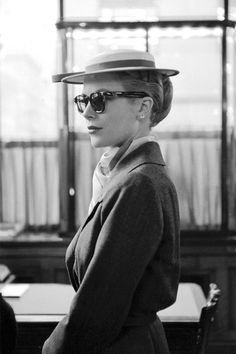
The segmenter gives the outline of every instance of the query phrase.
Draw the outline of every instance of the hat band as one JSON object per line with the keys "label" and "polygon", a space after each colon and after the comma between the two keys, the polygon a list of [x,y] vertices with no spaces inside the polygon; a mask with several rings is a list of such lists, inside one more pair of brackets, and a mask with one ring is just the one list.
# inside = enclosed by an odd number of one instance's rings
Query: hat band
{"label": "hat band", "polygon": [[121,60],[108,62],[95,64],[89,65],[86,68],[86,73],[103,70],[110,69],[116,69],[128,67],[134,67],[132,68],[139,67],[146,67],[155,68],[155,63],[149,60],[135,60],[131,59],[133,60]]}

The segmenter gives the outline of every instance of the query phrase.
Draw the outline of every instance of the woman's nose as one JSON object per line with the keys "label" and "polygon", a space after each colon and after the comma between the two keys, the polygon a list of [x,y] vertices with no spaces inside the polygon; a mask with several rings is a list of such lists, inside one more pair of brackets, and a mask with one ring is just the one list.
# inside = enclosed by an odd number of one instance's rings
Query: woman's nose
{"label": "woman's nose", "polygon": [[83,113],[83,117],[87,119],[87,120],[91,120],[96,119],[96,113],[93,109],[90,103],[91,102],[89,102],[86,107]]}

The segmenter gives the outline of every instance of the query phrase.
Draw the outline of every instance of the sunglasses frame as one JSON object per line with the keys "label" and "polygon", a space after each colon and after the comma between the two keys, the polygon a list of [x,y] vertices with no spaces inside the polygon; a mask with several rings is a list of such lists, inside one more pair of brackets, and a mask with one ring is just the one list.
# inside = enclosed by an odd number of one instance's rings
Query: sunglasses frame
{"label": "sunglasses frame", "polygon": [[[120,91],[97,91],[92,93],[88,96],[84,94],[80,94],[78,95],[74,98],[74,102],[76,105],[79,112],[80,113],[84,113],[85,109],[82,108],[81,103],[85,104],[85,108],[87,107],[88,103],[90,103],[93,109],[97,114],[101,114],[105,111],[106,101],[106,97],[112,98],[113,97],[117,96],[117,97],[138,98],[142,98],[150,95],[144,92],[128,91],[129,92]],[[97,107],[94,101],[97,97],[101,97],[101,107]]]}

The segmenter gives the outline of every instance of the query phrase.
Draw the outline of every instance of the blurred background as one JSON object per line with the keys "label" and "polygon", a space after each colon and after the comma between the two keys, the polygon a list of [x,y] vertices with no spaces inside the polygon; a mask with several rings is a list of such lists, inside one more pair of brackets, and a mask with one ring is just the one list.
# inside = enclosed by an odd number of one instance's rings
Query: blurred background
{"label": "blurred background", "polygon": [[[0,241],[2,258],[17,275],[18,282],[50,281],[67,282],[63,261],[66,245],[86,215],[91,195],[91,181],[93,170],[102,152],[91,148],[83,119],[73,105],[73,97],[79,93],[81,88],[75,85],[52,84],[51,76],[57,73],[83,70],[86,61],[98,53],[108,49],[130,48],[150,51],[154,56],[158,67],[178,69],[181,74],[172,78],[174,89],[174,99],[172,109],[168,117],[152,130],[159,140],[169,173],[177,189],[180,204],[182,245],[182,281],[196,281],[206,290],[209,282],[214,280],[225,290],[216,325],[216,333],[212,340],[212,353],[221,353],[220,348],[236,349],[236,263],[235,259],[236,245],[235,239],[236,223],[236,139],[235,135],[236,115],[236,72],[235,68],[236,44],[235,30],[236,0],[115,0],[49,0],[0,0]],[[27,262],[33,262],[31,270],[27,269]]]}

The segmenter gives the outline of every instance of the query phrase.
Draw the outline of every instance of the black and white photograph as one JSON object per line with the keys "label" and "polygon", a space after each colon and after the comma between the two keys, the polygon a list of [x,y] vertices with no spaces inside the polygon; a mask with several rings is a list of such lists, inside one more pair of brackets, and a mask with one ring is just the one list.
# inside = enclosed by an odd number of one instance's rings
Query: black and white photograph
{"label": "black and white photograph", "polygon": [[0,354],[236,354],[236,0],[0,0]]}

